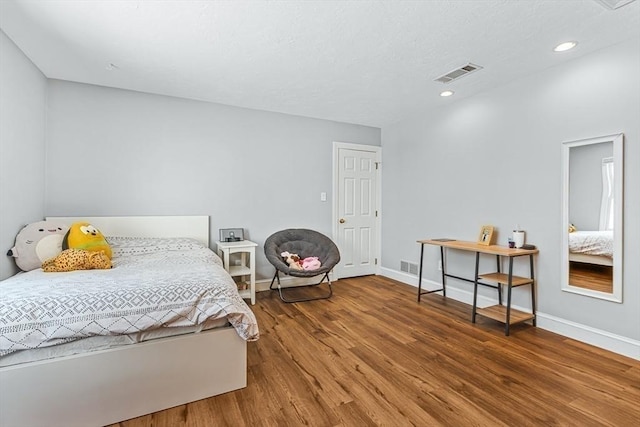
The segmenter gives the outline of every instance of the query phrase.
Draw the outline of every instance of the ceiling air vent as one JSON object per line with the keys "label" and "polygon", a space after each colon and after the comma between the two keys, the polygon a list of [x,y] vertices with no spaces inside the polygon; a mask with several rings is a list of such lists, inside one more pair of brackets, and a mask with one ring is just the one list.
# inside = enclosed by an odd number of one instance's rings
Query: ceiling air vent
{"label": "ceiling air vent", "polygon": [[469,63],[454,70],[434,80],[442,83],[448,83],[478,70],[482,69],[482,67],[474,64]]}
{"label": "ceiling air vent", "polygon": [[633,2],[634,0],[594,0],[602,6],[608,9],[613,10],[614,10]]}

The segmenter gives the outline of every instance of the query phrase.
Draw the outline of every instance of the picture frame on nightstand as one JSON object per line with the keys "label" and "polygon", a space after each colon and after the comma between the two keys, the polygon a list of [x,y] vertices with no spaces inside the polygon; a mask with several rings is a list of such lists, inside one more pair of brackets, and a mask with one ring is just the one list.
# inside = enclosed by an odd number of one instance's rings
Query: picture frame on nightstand
{"label": "picture frame on nightstand", "polygon": [[220,242],[227,242],[244,241],[244,228],[229,228],[227,229],[219,229],[220,237]]}

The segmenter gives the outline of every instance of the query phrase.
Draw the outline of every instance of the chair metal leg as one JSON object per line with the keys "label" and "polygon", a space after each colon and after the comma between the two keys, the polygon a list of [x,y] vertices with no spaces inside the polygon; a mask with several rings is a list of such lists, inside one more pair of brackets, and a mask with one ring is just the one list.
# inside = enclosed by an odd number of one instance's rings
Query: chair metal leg
{"label": "chair metal leg", "polygon": [[[295,286],[284,288],[281,285],[279,279],[278,271],[276,269],[276,272],[270,286],[270,290],[276,290],[273,286],[275,280],[278,279],[278,284],[277,289],[281,300],[286,303],[304,302],[331,298],[333,291],[331,282],[327,271],[320,281],[321,282],[305,285]],[[328,294],[315,297],[306,298],[288,299],[284,297],[284,293],[285,293],[289,290],[310,287],[315,287],[321,285],[326,278],[329,288]]]}
{"label": "chair metal leg", "polygon": [[273,288],[274,281],[277,279],[278,285],[280,285],[279,273],[277,269],[275,273],[275,274],[271,282],[270,287],[271,290],[275,290],[275,288]]}

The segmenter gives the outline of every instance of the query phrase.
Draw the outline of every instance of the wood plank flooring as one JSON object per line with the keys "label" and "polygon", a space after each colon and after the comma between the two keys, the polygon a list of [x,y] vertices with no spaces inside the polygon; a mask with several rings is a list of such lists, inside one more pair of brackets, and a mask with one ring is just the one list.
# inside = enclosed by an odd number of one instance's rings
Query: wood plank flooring
{"label": "wood plank flooring", "polygon": [[244,389],[119,423],[121,427],[202,426],[565,426],[634,426],[640,424],[640,362],[524,324],[512,325],[510,338],[503,335],[503,324],[481,317],[475,325],[470,322],[470,306],[432,294],[416,303],[416,288],[377,276],[335,281],[333,299],[293,304],[282,303],[274,292],[260,292],[254,309],[261,329],[261,339],[248,345],[248,386]]}

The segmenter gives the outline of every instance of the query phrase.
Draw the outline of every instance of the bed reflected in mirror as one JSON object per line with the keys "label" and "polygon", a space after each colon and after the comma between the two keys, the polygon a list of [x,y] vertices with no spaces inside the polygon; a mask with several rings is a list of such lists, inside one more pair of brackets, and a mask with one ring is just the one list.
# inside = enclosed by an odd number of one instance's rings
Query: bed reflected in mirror
{"label": "bed reflected in mirror", "polygon": [[619,134],[608,136],[568,142],[563,143],[563,227],[563,290],[622,303],[622,168],[623,164],[622,151],[623,135]]}

